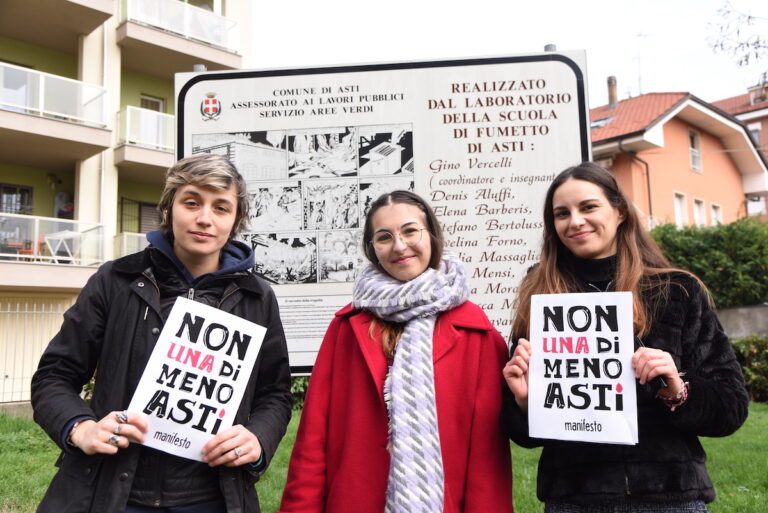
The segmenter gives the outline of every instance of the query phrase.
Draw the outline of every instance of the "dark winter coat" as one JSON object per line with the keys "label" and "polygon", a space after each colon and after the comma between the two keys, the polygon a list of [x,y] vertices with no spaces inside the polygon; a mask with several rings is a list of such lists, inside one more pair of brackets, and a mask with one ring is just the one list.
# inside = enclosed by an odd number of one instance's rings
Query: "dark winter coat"
{"label": "dark winter coat", "polygon": [[[43,355],[32,382],[32,402],[36,420],[63,451],[57,463],[59,468],[38,510],[42,512],[119,512],[125,509],[142,447],[134,444],[114,455],[86,455],[63,445],[61,433],[74,418],[86,416],[98,419],[115,410],[124,410],[128,405],[163,324],[161,293],[149,253],[159,249],[151,247],[142,252],[104,264],[85,286],[73,307],[66,312],[60,332],[54,337]],[[197,281],[192,292],[193,298],[210,298],[211,289],[216,290],[217,308],[267,327],[267,332],[234,422],[243,425],[256,435],[262,447],[265,464],[257,472],[247,467],[217,467],[220,486],[229,513],[259,512],[254,484],[275,452],[290,417],[291,401],[288,357],[285,340],[274,293],[264,282],[248,272],[238,271]],[[98,373],[90,405],[83,401],[78,394],[97,368]]]}
{"label": "dark winter coat", "polygon": [[716,437],[730,435],[741,426],[747,417],[748,399],[741,369],[735,358],[731,345],[710,305],[706,292],[694,278],[681,272],[671,274],[668,300],[651,300],[656,315],[650,332],[643,340],[646,346],[661,349],[671,354],[678,369],[689,384],[688,400],[674,411],[664,405],[651,385],[637,386],[639,441],[637,445],[597,444],[534,439],[528,437],[528,416],[519,409],[508,389],[504,400],[504,418],[512,440],[524,447],[543,446],[538,472],[537,494],[540,501],[561,501],[574,503],[619,502],[630,498],[634,501],[663,502],[700,500],[710,503],[716,496],[705,466],[706,457],[698,436]]}

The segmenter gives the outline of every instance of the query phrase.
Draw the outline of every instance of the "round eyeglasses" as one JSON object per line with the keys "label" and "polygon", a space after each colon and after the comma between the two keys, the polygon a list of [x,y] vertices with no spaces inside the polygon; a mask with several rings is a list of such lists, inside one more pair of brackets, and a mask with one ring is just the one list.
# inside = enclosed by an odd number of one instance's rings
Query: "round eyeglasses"
{"label": "round eyeglasses", "polygon": [[[412,246],[418,244],[422,238],[422,232],[427,228],[422,228],[408,227],[396,234],[405,246]],[[394,245],[395,235],[387,231],[380,231],[375,234],[370,242],[376,250],[388,250]]]}

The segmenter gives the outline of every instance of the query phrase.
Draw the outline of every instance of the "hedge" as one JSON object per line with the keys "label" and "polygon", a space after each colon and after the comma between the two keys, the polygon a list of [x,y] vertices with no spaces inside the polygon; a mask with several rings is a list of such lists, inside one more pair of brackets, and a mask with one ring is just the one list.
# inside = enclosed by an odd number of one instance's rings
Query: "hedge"
{"label": "hedge", "polygon": [[743,369],[747,388],[750,394],[752,400],[760,402],[768,402],[768,337],[753,335],[741,339],[735,340],[733,345],[737,358]]}
{"label": "hedge", "polygon": [[710,227],[690,227],[679,229],[670,224],[661,225],[651,230],[651,235],[656,241],[673,266],[693,272],[704,282],[709,289],[718,308],[722,308],[753,305],[768,302],[768,224],[752,218],[744,218],[729,224]]}

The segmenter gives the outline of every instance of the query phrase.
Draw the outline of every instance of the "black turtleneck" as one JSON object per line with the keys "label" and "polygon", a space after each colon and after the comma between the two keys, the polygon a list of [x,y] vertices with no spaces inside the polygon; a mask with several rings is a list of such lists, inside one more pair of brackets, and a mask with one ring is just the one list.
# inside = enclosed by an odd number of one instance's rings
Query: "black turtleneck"
{"label": "black turtleneck", "polygon": [[616,254],[608,257],[595,259],[587,259],[576,257],[572,257],[574,275],[581,284],[586,292],[601,291],[610,291],[615,289],[615,275],[618,258]]}

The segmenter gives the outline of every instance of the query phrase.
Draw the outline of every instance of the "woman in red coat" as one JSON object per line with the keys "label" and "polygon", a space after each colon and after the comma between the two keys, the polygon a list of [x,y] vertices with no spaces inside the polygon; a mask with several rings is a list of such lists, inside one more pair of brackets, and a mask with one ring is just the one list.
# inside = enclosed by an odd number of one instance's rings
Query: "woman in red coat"
{"label": "woman in red coat", "polygon": [[443,253],[443,235],[433,211],[421,197],[406,191],[396,191],[376,199],[367,215],[363,237],[364,252],[371,263],[356,280],[352,304],[339,311],[329,326],[315,364],[291,460],[281,506],[282,513],[483,512],[512,513],[512,481],[509,447],[500,427],[502,380],[500,373],[507,356],[506,344],[479,307],[468,301],[469,288],[462,263],[455,256]]}

